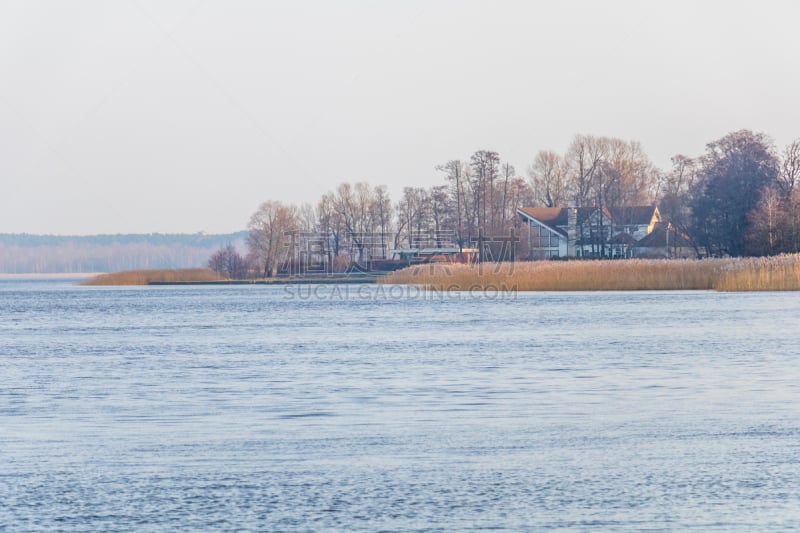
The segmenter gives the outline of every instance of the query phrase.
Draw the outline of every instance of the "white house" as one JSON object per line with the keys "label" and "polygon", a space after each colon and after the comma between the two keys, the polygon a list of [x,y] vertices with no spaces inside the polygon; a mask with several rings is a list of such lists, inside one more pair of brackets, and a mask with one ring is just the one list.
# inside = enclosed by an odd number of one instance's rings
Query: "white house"
{"label": "white house", "polygon": [[632,257],[637,242],[651,233],[662,218],[656,206],[633,206],[616,208],[578,207],[557,208],[527,207],[518,209],[517,213],[528,228],[528,246],[531,259],[545,259],[559,257]]}

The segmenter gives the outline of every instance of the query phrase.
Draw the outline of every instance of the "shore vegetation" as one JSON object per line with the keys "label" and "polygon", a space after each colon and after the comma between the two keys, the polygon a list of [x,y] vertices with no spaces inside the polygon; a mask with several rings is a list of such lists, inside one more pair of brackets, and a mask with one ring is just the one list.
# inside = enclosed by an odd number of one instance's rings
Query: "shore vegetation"
{"label": "shore vegetation", "polygon": [[531,291],[713,290],[722,291],[779,291],[800,290],[800,253],[763,258],[733,258],[690,260],[651,260],[641,259],[585,261],[547,261],[464,265],[458,264],[429,264],[412,266],[390,274],[382,279],[381,283],[423,285],[439,291],[466,291],[484,289]]}
{"label": "shore vegetation", "polygon": [[190,269],[169,269],[131,270],[97,275],[81,283],[82,285],[95,286],[146,285],[156,282],[203,282],[220,281],[221,277],[214,271],[204,268],[194,268]]}

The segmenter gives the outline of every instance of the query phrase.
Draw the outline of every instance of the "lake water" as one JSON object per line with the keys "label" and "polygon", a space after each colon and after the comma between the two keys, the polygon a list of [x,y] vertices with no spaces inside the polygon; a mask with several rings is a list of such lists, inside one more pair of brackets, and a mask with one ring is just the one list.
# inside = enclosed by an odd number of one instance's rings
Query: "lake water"
{"label": "lake water", "polygon": [[717,293],[709,292],[425,294],[414,288],[363,286],[272,287],[264,286],[89,288],[62,281],[0,281],[0,531],[252,530],[257,531],[533,531],[547,529],[749,531],[800,529],[800,295],[792,293]]}

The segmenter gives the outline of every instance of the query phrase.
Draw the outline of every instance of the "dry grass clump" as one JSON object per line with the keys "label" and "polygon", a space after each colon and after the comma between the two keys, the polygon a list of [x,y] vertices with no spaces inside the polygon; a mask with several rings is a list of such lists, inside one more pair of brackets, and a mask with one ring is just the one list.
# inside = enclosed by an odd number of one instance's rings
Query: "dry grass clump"
{"label": "dry grass clump", "polygon": [[647,260],[643,259],[586,261],[548,261],[469,265],[428,264],[409,267],[391,274],[383,279],[381,283],[420,284],[439,291],[454,290],[465,291],[483,289],[532,291],[665,290],[800,290],[800,255],[763,259]]}
{"label": "dry grass clump", "polygon": [[155,282],[196,282],[217,281],[221,279],[217,273],[209,269],[201,268],[193,269],[161,269],[124,271],[99,275],[82,282],[82,285],[102,286],[113,285],[145,285]]}

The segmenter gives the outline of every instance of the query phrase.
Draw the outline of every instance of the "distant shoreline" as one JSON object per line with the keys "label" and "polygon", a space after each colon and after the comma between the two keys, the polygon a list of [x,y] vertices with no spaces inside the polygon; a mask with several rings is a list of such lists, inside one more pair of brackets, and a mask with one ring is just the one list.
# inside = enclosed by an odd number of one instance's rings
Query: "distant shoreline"
{"label": "distant shoreline", "polygon": [[266,278],[239,280],[197,281],[152,281],[147,284],[157,286],[162,285],[313,285],[336,284],[375,284],[379,283],[383,276],[365,275],[331,275],[333,276],[311,277],[296,277]]}
{"label": "distant shoreline", "polygon": [[364,274],[334,274],[326,276],[302,277],[259,278],[251,279],[225,279],[209,269],[159,269],[115,272],[88,277],[81,282],[82,285],[108,285],[112,286],[129,285],[277,285],[295,284],[368,283],[376,283],[383,278],[383,274],[378,275]]}
{"label": "distant shoreline", "polygon": [[0,280],[68,280],[66,279],[82,280],[94,277],[103,273],[12,273],[0,273]]}
{"label": "distant shoreline", "polygon": [[343,274],[320,277],[296,277],[235,280],[225,279],[209,269],[179,269],[126,271],[95,275],[84,273],[42,274],[0,274],[0,280],[26,279],[30,280],[73,279],[84,285],[257,285],[369,283],[419,285],[447,291],[459,291],[488,288],[518,291],[698,290],[737,291],[800,291],[800,253],[764,258],[736,258],[693,260],[665,259],[648,260],[548,261],[469,265],[453,264],[437,264],[417,265],[379,276],[364,274]]}

